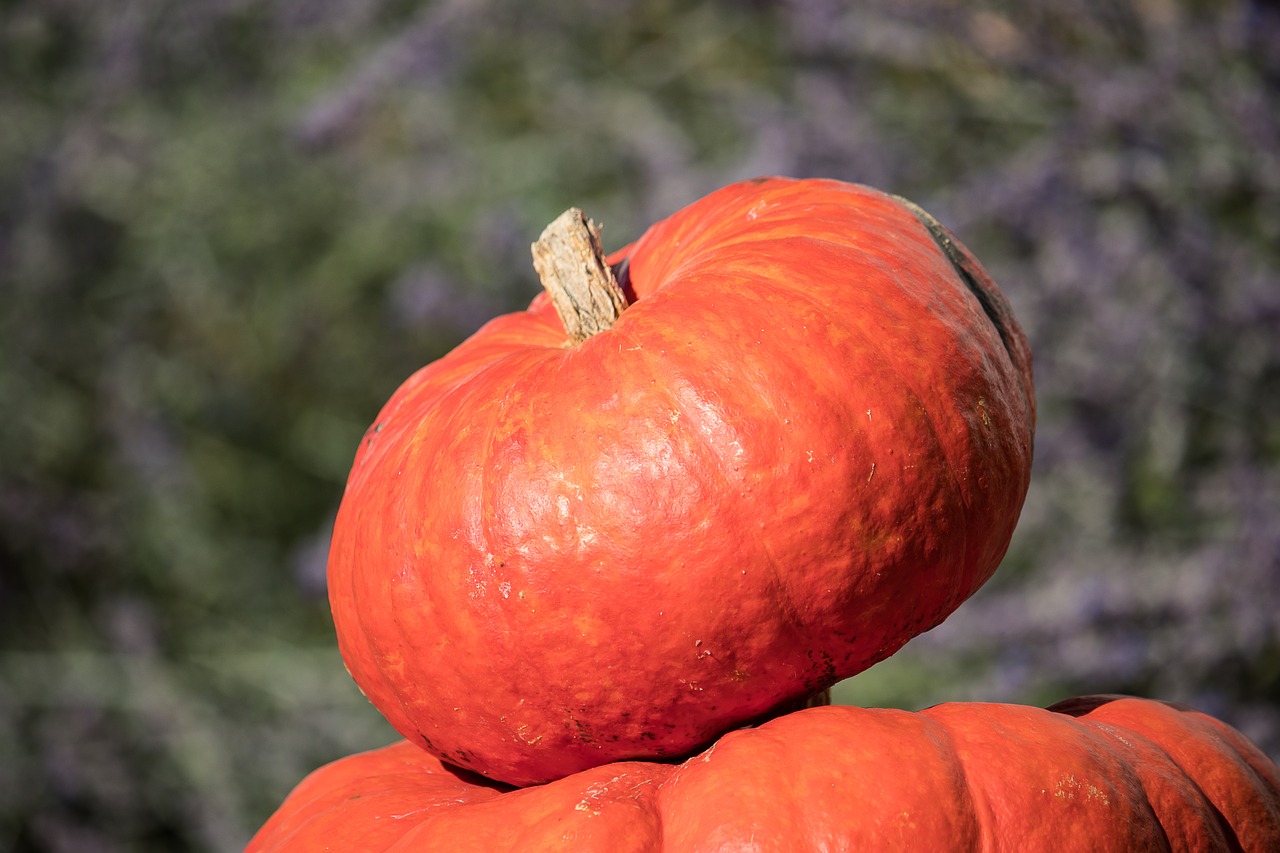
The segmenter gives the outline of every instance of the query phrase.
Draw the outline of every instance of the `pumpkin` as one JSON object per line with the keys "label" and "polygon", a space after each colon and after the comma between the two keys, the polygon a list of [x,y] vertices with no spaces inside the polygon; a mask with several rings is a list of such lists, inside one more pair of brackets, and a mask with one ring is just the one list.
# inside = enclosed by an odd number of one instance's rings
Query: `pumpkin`
{"label": "pumpkin", "polygon": [[[968,251],[928,214],[901,198],[838,181],[772,179],[741,182],[713,193],[657,224],[624,250],[602,259],[594,226],[544,238],[540,268],[572,279],[586,268],[610,290],[577,292],[544,271],[547,288],[525,311],[496,318],[451,352],[415,373],[390,398],[360,444],[335,523],[328,570],[331,607],[343,658],[363,692],[403,736],[452,764],[513,784],[539,783],[624,758],[678,756],[884,659],[915,635],[938,624],[989,577],[1005,553],[1028,486],[1035,414],[1029,348],[1003,296]],[[571,308],[595,301],[605,306],[604,320],[582,320]]]}
{"label": "pumpkin", "polygon": [[624,762],[593,768],[542,786],[512,789],[450,767],[408,741],[336,761],[304,779],[249,844],[249,852],[338,850],[387,851],[605,851],[612,852],[732,850],[1019,851],[1280,851],[1280,770],[1238,732],[1209,716],[1152,700],[1088,696],[1045,710],[1015,705],[953,703],[918,712],[829,706],[796,712],[722,737],[712,748],[680,764]]}

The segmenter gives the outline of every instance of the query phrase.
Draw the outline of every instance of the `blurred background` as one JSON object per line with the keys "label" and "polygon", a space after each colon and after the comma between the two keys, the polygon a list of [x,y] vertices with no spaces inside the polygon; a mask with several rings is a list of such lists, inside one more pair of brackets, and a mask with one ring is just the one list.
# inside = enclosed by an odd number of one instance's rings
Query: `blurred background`
{"label": "blurred background", "polygon": [[295,783],[318,764],[395,737],[348,680],[334,646],[323,584],[328,532],[358,438],[398,382],[498,313],[523,307],[538,289],[527,246],[565,206],[584,206],[616,249],[652,222],[724,183],[761,174],[832,177],[871,184],[917,200],[969,244],[1007,293],[1033,344],[1040,412],[1034,481],[1014,544],[998,576],[945,624],[835,692],[846,703],[917,708],[957,698],[1049,703],[1079,692],[1127,692],[1188,702],[1229,721],[1280,758],[1280,8],[1273,2],[1138,0],[678,2],[671,0],[500,3],[495,0],[128,0],[0,0],[0,851],[237,851]]}

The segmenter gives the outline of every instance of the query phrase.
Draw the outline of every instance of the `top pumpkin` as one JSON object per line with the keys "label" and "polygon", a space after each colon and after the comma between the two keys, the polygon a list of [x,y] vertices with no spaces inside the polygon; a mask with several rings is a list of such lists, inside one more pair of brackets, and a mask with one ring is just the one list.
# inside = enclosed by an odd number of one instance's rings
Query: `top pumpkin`
{"label": "top pumpkin", "polygon": [[494,319],[451,353],[414,374],[386,404],[358,451],[336,522],[329,565],[330,598],[342,656],[356,681],[397,730],[447,761],[514,785],[545,781],[620,758],[680,755],[729,729],[867,668],[945,618],[992,574],[1007,548],[1028,486],[1035,415],[1029,349],[1004,298],[968,252],[919,207],[869,188],[832,181],[765,179],[725,187],[659,223],[617,256],[630,306],[612,327],[572,345],[548,298],[540,294],[527,311]]}

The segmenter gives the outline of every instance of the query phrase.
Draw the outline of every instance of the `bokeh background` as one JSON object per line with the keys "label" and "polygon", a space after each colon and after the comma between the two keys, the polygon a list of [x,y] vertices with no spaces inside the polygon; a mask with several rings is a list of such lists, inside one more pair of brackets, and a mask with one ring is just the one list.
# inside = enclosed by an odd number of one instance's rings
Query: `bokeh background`
{"label": "bokeh background", "polygon": [[918,200],[972,247],[1007,293],[1033,342],[1040,412],[1034,482],[1013,547],[996,579],[952,618],[885,663],[837,687],[837,701],[916,708],[962,698],[1048,703],[1078,692],[1128,692],[1188,702],[1226,719],[1280,758],[1280,9],[1275,2],[1136,0],[679,2],[667,0],[505,3],[494,0],[121,0],[0,0],[0,851],[237,851],[300,776],[321,763],[394,737],[346,676],[334,646],[322,575],[331,521],[358,438],[397,383],[499,312],[522,308],[537,290],[527,246],[547,221],[572,204],[604,223],[607,248],[721,184],[761,174],[826,176],[871,184]]}

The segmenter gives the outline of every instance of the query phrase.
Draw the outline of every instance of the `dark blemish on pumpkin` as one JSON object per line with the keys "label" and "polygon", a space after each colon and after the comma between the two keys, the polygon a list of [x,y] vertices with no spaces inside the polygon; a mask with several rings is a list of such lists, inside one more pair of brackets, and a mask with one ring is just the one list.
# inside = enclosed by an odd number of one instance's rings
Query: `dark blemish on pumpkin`
{"label": "dark blemish on pumpkin", "polygon": [[365,444],[368,445],[372,443],[374,436],[378,433],[380,433],[385,425],[385,422],[379,422],[368,429],[364,435]]}
{"label": "dark blemish on pumpkin", "polygon": [[575,717],[571,713],[569,720],[575,730],[574,737],[587,744],[593,744],[596,740],[596,736],[590,731],[585,723]]}
{"label": "dark blemish on pumpkin", "polygon": [[749,179],[748,183],[752,184],[757,186],[762,184],[767,183],[771,180],[769,177],[757,177],[755,178]]}
{"label": "dark blemish on pumpkin", "polygon": [[894,196],[926,229],[938,247],[950,263],[966,287],[974,296],[991,324],[997,331],[1013,363],[1017,365],[1016,346],[1010,341],[1011,333],[1005,321],[1004,313],[996,304],[997,297],[981,285],[980,276],[974,264],[957,245],[952,234],[930,214],[914,203],[902,197]]}
{"label": "dark blemish on pumpkin", "polygon": [[806,688],[810,689],[824,683],[829,683],[837,679],[837,668],[831,655],[825,651],[817,652],[822,661],[815,660],[815,652],[806,653],[810,663],[818,667],[820,671],[805,679]]}

